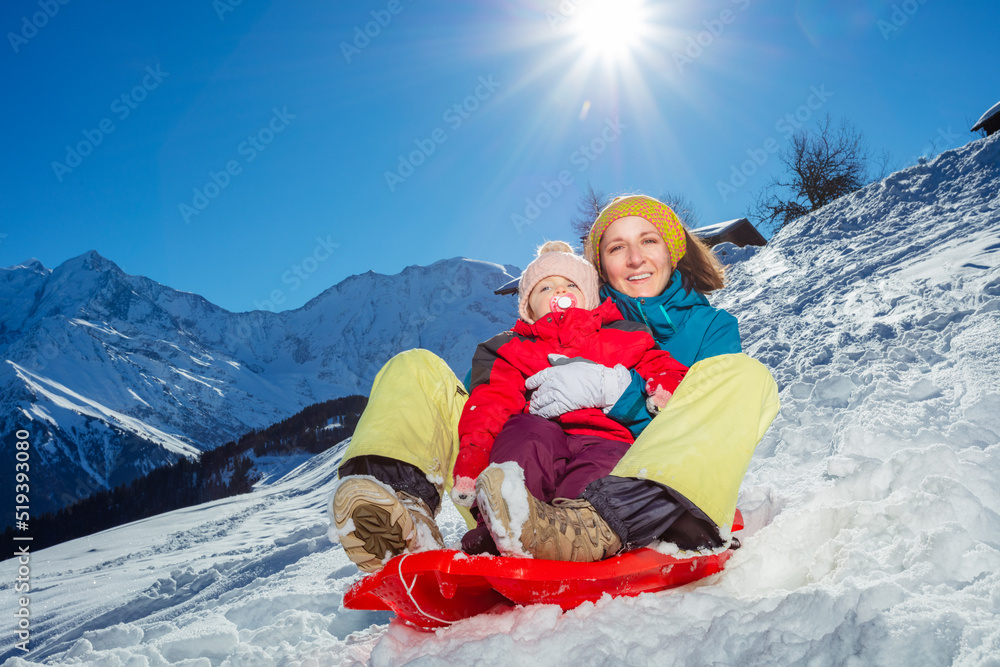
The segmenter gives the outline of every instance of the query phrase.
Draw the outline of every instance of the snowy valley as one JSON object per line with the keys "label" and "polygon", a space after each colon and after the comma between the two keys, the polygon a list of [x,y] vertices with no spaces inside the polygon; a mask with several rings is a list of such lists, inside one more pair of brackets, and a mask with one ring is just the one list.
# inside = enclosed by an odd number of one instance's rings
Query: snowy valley
{"label": "snowy valley", "polygon": [[[39,490],[32,501],[36,516],[126,482],[180,456],[190,457],[289,416],[308,405],[349,394],[367,394],[377,369],[396,352],[421,346],[440,354],[460,375],[465,373],[476,344],[509,326],[517,314],[513,299],[494,295],[493,290],[519,273],[519,269],[463,259],[442,260],[426,267],[413,266],[392,277],[371,273],[349,277],[295,311],[231,313],[194,294],[176,291],[141,276],[130,276],[94,251],[49,270],[36,261],[0,270],[0,427],[6,435],[29,424],[36,444],[34,480]],[[4,447],[5,463],[13,451]]]}

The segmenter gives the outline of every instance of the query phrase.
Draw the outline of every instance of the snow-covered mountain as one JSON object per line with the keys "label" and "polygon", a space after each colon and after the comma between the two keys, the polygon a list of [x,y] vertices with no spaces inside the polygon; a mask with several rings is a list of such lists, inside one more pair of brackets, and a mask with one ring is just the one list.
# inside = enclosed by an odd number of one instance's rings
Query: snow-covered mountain
{"label": "snow-covered mountain", "polygon": [[[6,436],[24,427],[37,445],[32,457],[32,510],[36,515],[129,480],[179,456],[194,456],[253,429],[268,426],[315,402],[354,393],[367,394],[376,372],[393,353],[420,346],[440,354],[461,377],[465,374],[477,343],[510,326],[517,314],[513,298],[493,295],[493,290],[519,273],[518,269],[464,259],[443,260],[426,267],[413,266],[392,277],[371,272],[346,279],[296,310],[277,313],[262,311],[231,313],[192,293],[176,291],[143,277],[124,274],[114,263],[91,251],[50,271],[36,261],[0,270],[0,428]],[[13,449],[4,447],[6,461]]]}
{"label": "snow-covered mountain", "polygon": [[[76,664],[348,665],[461,664],[574,665],[1000,665],[1000,200],[1000,135],[940,154],[934,161],[901,171],[792,224],[747,262],[731,267],[731,284],[716,300],[740,318],[746,350],[772,368],[781,390],[782,411],[756,452],[739,498],[747,523],[742,545],[721,574],[675,591],[599,601],[562,614],[555,606],[534,606],[464,621],[430,634],[389,622],[390,615],[342,609],[343,592],[360,576],[339,547],[327,541],[325,510],[342,447],[327,451],[252,493],[152,518],[31,554],[31,653],[20,653],[11,630],[2,636],[7,665]],[[447,501],[442,530],[451,543],[461,537],[462,523]],[[0,578],[0,596],[13,600],[14,570]]]}

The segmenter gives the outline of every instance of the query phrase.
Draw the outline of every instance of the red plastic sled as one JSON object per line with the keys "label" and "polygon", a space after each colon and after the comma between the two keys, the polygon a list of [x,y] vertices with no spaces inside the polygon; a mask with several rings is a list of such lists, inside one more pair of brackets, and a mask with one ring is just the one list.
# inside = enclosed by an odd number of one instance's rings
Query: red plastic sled
{"label": "red plastic sled", "polygon": [[[394,611],[400,619],[420,628],[432,630],[478,614],[507,610],[517,605],[558,604],[565,611],[588,601],[597,601],[605,592],[614,597],[629,596],[681,586],[720,572],[733,551],[678,559],[644,547],[596,563],[581,563],[505,557],[469,556],[455,550],[440,550],[400,555],[389,561],[383,569],[358,581],[344,596],[344,606],[353,609]],[[734,532],[743,528],[742,516],[737,509],[733,527]]]}

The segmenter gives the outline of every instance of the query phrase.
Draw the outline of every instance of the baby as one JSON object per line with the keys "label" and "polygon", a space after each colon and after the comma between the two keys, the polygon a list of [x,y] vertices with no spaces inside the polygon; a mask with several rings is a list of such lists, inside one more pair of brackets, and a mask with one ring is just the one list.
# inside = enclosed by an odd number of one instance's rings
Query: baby
{"label": "baby", "polygon": [[[651,409],[663,408],[688,369],[659,348],[645,326],[625,319],[610,299],[599,305],[598,274],[591,263],[575,254],[567,243],[556,241],[542,245],[535,260],[524,270],[519,283],[519,319],[512,328],[479,345],[472,363],[471,392],[459,422],[460,447],[454,470],[453,501],[471,508],[475,498],[475,479],[490,463],[515,462],[524,470],[527,489],[538,499],[577,498],[590,482],[608,474],[634,440],[630,431],[597,408],[573,410],[550,421],[529,413],[530,391],[526,379],[568,356],[607,366],[605,377],[609,395],[618,395],[631,380],[632,369],[645,379]],[[470,542],[490,542],[482,524],[462,539],[467,551],[479,551]],[[489,543],[481,549],[491,551]]]}

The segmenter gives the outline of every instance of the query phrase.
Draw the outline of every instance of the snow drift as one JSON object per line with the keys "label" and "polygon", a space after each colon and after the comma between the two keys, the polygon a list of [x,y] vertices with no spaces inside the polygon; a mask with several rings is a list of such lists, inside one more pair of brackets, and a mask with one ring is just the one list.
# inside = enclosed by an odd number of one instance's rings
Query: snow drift
{"label": "snow drift", "polygon": [[[286,665],[399,664],[689,665],[1000,664],[1000,260],[1000,136],[977,141],[885,179],[794,223],[751,259],[731,268],[731,285],[716,301],[740,318],[746,350],[771,367],[782,391],[783,410],[756,452],[740,496],[748,535],[723,573],[682,589],[628,599],[607,599],[564,613],[553,606],[531,606],[500,616],[472,618],[431,634],[389,623],[388,615],[341,609],[342,594],[359,573],[327,539],[324,509],[341,447],[318,456],[277,482],[259,486],[252,494],[167,514],[32,554],[32,652],[22,656],[5,637],[6,664],[281,664]],[[461,536],[461,522],[449,505],[442,523],[450,542]],[[0,595],[12,597],[9,568]]]}

